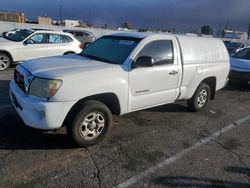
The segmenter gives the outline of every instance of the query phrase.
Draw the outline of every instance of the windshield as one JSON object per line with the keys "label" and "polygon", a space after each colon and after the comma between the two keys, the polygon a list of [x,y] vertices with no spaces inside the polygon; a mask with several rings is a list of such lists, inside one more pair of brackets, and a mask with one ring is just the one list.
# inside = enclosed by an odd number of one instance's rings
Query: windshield
{"label": "windshield", "polygon": [[234,58],[243,59],[250,60],[250,48],[246,48],[242,50],[237,53],[232,57]]}
{"label": "windshield", "polygon": [[23,30],[18,30],[12,33],[13,32],[9,32],[9,33],[8,35],[3,38],[5,38],[9,40],[19,42],[23,40],[33,33],[33,31],[25,29],[21,29]]}
{"label": "windshield", "polygon": [[239,48],[242,44],[242,43],[235,42],[231,42],[228,46],[230,48],[234,48],[235,49]]}
{"label": "windshield", "polygon": [[84,50],[82,52],[80,55],[90,58],[109,63],[116,64],[123,64],[126,59],[140,41],[141,39],[130,37],[107,36],[104,36],[93,43]]}

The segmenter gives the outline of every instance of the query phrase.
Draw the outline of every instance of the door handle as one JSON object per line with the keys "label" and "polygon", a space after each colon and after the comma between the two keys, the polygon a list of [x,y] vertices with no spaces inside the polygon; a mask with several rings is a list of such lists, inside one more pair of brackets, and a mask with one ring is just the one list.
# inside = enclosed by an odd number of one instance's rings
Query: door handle
{"label": "door handle", "polygon": [[174,70],[170,71],[172,72],[169,72],[170,75],[174,75],[178,74],[178,71]]}

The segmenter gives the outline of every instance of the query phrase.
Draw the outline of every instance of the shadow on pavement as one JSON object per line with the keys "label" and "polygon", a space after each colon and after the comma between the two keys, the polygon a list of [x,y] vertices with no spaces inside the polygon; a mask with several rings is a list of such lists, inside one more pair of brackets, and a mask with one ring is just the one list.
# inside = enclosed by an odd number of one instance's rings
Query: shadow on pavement
{"label": "shadow on pavement", "polygon": [[162,176],[151,179],[151,182],[152,188],[154,184],[156,185],[160,185],[168,187],[224,187],[249,187],[250,185],[249,183],[243,183],[232,181],[225,181],[207,178],[197,178],[193,177],[177,176]]}
{"label": "shadow on pavement", "polygon": [[13,107],[4,108],[0,109],[0,150],[11,150],[40,149],[44,149],[48,150],[53,149],[72,149],[76,147],[69,137],[67,136],[66,132],[63,128],[57,131],[53,132],[45,132],[41,130],[33,129],[26,126],[18,116]]}
{"label": "shadow on pavement", "polygon": [[7,105],[11,104],[11,102],[9,96],[9,86],[10,80],[0,80],[0,106],[3,105]]}
{"label": "shadow on pavement", "polygon": [[241,85],[230,83],[226,84],[228,85],[222,90],[229,91],[237,91],[246,92],[250,92],[250,86],[245,85]]}
{"label": "shadow on pavement", "polygon": [[179,102],[177,103],[168,104],[152,108],[143,110],[143,111],[156,112],[190,112],[186,106],[185,106],[183,101],[182,103],[184,104],[179,104]]}
{"label": "shadow on pavement", "polygon": [[231,167],[226,167],[224,170],[229,172],[241,174],[244,174],[250,177],[250,168],[236,167],[235,167],[229,166]]}

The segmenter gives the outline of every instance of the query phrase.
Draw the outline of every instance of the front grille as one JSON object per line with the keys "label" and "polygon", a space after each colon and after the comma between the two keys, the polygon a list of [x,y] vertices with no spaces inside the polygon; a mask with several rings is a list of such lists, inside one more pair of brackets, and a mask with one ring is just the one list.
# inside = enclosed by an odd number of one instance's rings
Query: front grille
{"label": "front grille", "polygon": [[15,69],[14,75],[14,79],[17,84],[21,89],[24,93],[26,93],[25,86],[24,76],[16,70]]}

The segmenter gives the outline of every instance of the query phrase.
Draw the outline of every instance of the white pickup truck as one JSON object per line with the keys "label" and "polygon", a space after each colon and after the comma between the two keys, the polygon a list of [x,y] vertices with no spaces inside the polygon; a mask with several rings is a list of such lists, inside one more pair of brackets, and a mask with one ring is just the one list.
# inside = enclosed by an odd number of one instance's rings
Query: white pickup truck
{"label": "white pickup truck", "polygon": [[228,53],[222,41],[218,39],[157,34],[137,33],[119,33],[101,37],[89,46],[78,55],[72,55],[38,59],[27,61],[17,66],[14,75],[14,79],[10,84],[10,95],[13,103],[18,113],[26,125],[40,129],[51,130],[66,126],[68,133],[79,146],[86,147],[100,142],[104,137],[112,124],[112,114],[121,115],[143,109],[174,102],[178,100],[187,100],[188,106],[192,111],[198,111],[205,108],[209,100],[215,98],[215,92],[225,86],[230,68]]}

